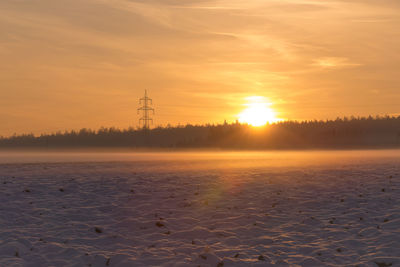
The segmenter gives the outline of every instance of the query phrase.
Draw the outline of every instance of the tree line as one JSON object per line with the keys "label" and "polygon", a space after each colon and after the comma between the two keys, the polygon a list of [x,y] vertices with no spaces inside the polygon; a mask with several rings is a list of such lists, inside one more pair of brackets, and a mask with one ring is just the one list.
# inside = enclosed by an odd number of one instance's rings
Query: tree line
{"label": "tree line", "polygon": [[335,149],[380,148],[393,148],[400,147],[400,116],[371,117],[363,117],[339,118],[335,120],[291,121],[284,121],[260,127],[253,127],[247,124],[233,123],[177,126],[173,127],[157,127],[150,130],[129,128],[128,129],[108,128],[103,127],[97,130],[85,129],[47,134],[36,136],[32,134],[14,135],[10,137],[0,137],[0,148],[6,149],[11,148],[210,148],[233,149]]}

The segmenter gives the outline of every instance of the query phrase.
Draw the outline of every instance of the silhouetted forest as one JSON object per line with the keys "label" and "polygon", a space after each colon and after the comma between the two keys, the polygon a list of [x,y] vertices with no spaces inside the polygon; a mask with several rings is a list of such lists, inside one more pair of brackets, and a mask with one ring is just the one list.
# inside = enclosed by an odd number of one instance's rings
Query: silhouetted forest
{"label": "silhouetted forest", "polygon": [[78,131],[68,131],[63,133],[45,134],[38,136],[32,134],[20,135],[4,138],[0,138],[0,148],[107,148],[211,148],[234,149],[334,149],[357,148],[394,148],[400,146],[400,117],[385,117],[339,118],[335,120],[317,121],[286,121],[257,128],[244,124],[235,123],[231,124],[208,125],[191,125],[171,127],[160,127],[148,130],[138,129],[132,129],[102,128],[98,130],[82,129]]}

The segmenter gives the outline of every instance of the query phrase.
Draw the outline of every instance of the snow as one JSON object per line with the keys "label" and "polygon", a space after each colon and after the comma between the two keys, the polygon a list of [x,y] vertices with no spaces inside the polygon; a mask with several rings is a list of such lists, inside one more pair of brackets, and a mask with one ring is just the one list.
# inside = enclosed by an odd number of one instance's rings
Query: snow
{"label": "snow", "polygon": [[0,168],[0,266],[240,266],[355,266],[400,266],[400,151],[345,152],[262,153],[206,153],[201,155],[191,154],[148,154],[142,159],[139,154],[103,155],[86,154],[82,157],[59,155],[20,158],[14,154],[14,161],[4,155]]}

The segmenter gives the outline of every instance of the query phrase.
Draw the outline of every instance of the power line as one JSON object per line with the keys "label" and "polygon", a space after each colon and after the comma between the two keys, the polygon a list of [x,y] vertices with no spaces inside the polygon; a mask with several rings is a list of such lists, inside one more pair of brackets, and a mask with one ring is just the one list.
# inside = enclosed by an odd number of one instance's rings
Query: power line
{"label": "power line", "polygon": [[147,96],[147,90],[145,90],[145,96],[139,100],[139,105],[143,105],[137,109],[138,114],[142,113],[142,117],[139,120],[139,125],[143,127],[143,129],[149,129],[150,127],[150,121],[152,125],[153,124],[153,120],[150,116],[151,111],[154,116],[154,108],[151,107],[152,103],[152,99]]}

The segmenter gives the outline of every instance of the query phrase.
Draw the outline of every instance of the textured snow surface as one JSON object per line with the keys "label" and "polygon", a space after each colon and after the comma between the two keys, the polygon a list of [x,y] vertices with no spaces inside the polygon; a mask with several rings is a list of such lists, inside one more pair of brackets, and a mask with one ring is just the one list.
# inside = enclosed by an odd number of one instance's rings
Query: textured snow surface
{"label": "textured snow surface", "polygon": [[234,158],[218,159],[218,164],[203,159],[176,160],[62,163],[14,163],[0,164],[0,266],[220,266],[326,266],[400,266],[400,159],[394,158],[387,160],[369,158],[365,161],[301,165],[271,166],[260,158],[256,160]]}

